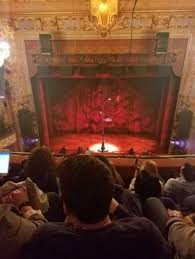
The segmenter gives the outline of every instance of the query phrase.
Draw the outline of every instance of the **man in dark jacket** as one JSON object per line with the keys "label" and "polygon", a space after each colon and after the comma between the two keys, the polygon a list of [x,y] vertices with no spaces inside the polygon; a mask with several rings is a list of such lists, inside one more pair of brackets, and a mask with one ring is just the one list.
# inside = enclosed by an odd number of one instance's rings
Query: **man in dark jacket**
{"label": "man in dark jacket", "polygon": [[68,159],[63,162],[59,169],[60,187],[65,208],[68,216],[65,223],[57,224],[48,223],[40,227],[24,250],[24,259],[40,259],[44,258],[51,259],[92,259],[106,259],[110,258],[115,259],[131,259],[170,259],[170,251],[168,245],[155,225],[145,218],[132,217],[118,221],[111,221],[109,213],[112,214],[119,209],[118,204],[113,198],[113,184],[110,169],[102,162],[94,157],[86,156],[76,156]]}

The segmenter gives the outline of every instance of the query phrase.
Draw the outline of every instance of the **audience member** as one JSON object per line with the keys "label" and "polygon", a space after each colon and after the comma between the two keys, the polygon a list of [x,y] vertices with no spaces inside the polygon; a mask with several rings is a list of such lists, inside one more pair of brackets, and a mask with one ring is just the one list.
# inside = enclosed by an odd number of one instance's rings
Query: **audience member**
{"label": "audience member", "polygon": [[59,150],[59,154],[67,154],[67,150],[65,146],[61,146],[63,147]]}
{"label": "audience member", "polygon": [[139,174],[140,171],[146,171],[151,175],[155,176],[159,178],[159,181],[161,185],[162,190],[163,188],[163,183],[160,176],[159,177],[157,165],[153,160],[145,160],[142,164],[140,168],[136,167],[135,175],[130,184],[129,189],[129,190],[134,191],[134,187],[136,178]]}
{"label": "audience member", "polygon": [[191,195],[193,196],[188,196],[188,197],[184,199],[180,207],[180,209],[182,213],[182,214],[184,217],[189,215],[193,215],[193,219],[195,224],[195,217],[194,219],[195,213],[195,195]]}
{"label": "audience member", "polygon": [[185,163],[181,168],[181,176],[177,178],[176,179],[172,178],[168,180],[164,187],[164,190],[165,194],[172,198],[177,204],[181,205],[184,199],[187,197],[195,194],[195,172],[193,167],[189,163]]}
{"label": "audience member", "polygon": [[[19,259],[21,255],[21,251],[23,246],[31,237],[35,229],[42,224],[46,222],[45,218],[42,215],[39,211],[33,209],[30,204],[27,204],[29,199],[27,192],[25,188],[19,188],[11,193],[6,197],[1,197],[1,202],[9,202],[10,204],[0,204],[0,251],[2,259]],[[10,205],[11,203],[14,205]]]}
{"label": "audience member", "polygon": [[195,257],[195,224],[190,223],[186,223],[183,219],[177,216],[181,215],[179,213],[174,215],[177,217],[172,217],[169,221],[167,225],[168,225],[167,232],[168,230],[168,239],[176,254],[175,257],[177,259],[194,259]]}
{"label": "audience member", "polygon": [[134,148],[130,148],[127,153],[129,155],[135,155],[136,153],[134,150]]}
{"label": "audience member", "polygon": [[[25,187],[27,190],[29,201],[33,209],[37,210],[41,210],[42,213],[48,221],[56,222],[63,221],[64,219],[63,205],[61,200],[58,194],[50,192],[51,193],[45,193],[38,188],[34,182],[33,184],[32,179],[28,178],[24,181],[20,182],[17,183],[9,181],[0,187],[0,198],[2,197],[9,197],[12,193],[12,192],[17,190],[17,189]],[[6,203],[5,198],[4,198],[4,203],[5,201]]]}
{"label": "audience member", "polygon": [[[143,207],[145,200],[151,197],[155,197],[160,199],[163,203],[165,207],[174,210],[176,207],[176,205],[172,199],[167,197],[164,197],[163,194],[162,190],[161,185],[157,176],[152,175],[146,171],[140,171],[136,179],[135,184],[135,188],[134,186],[135,192],[135,196],[140,202]],[[145,215],[144,210],[143,211],[143,215]]]}
{"label": "audience member", "polygon": [[168,218],[167,210],[160,199],[156,197],[150,197],[145,200],[143,206],[144,216],[146,217],[154,223],[159,229],[162,233],[164,235],[166,234],[166,230]]}
{"label": "audience member", "polygon": [[85,153],[83,148],[80,146],[79,145],[76,151],[76,155],[83,154]]}
{"label": "audience member", "polygon": [[151,221],[153,221],[157,226],[163,230],[163,228],[166,229],[166,234],[167,232],[169,242],[172,247],[175,254],[175,259],[194,259],[195,257],[195,225],[192,221],[186,222],[186,216],[184,219],[182,215],[179,211],[171,210],[167,211],[160,201],[160,200],[155,198],[151,198],[147,200],[147,201],[149,205],[148,208],[149,215],[148,215]]}
{"label": "audience member", "polygon": [[37,184],[37,185],[42,191],[46,193],[49,192],[54,192],[58,193],[58,187],[56,178],[54,173],[55,169],[55,164],[54,159],[49,149],[45,147],[39,147],[37,148],[36,148],[30,153],[29,158],[26,163],[24,170],[24,176],[27,177],[31,178],[32,181]]}
{"label": "audience member", "polygon": [[97,158],[86,156],[79,156],[69,158],[63,162],[60,168],[60,187],[67,215],[66,222],[58,225],[52,224],[46,224],[38,230],[24,250],[24,258],[29,259],[54,258],[58,259],[63,258],[75,259],[82,258],[104,259],[113,258],[113,259],[126,258],[140,259],[144,258],[155,259],[166,259],[170,258],[170,251],[166,242],[156,227],[148,219],[135,217],[118,222],[111,221],[109,214],[110,208],[112,208],[112,214],[117,208],[118,204],[113,201],[113,183],[110,169],[102,162]]}
{"label": "audience member", "polygon": [[117,171],[115,167],[111,161],[106,157],[102,155],[97,155],[96,157],[108,166],[111,171],[114,183],[120,185],[124,186],[125,185],[123,180],[120,175]]}
{"label": "audience member", "polygon": [[161,197],[162,191],[160,183],[158,177],[154,176],[147,172],[149,171],[141,170],[143,171],[140,171],[136,178],[134,186],[135,195],[136,193],[139,197],[141,201],[145,201],[147,198],[152,197]]}
{"label": "audience member", "polygon": [[44,213],[44,217],[50,222],[62,222],[64,221],[65,213],[64,215],[63,205],[62,201],[60,197],[57,193],[52,192],[48,192],[47,195],[48,200],[49,204],[49,208],[48,208],[47,212]]}
{"label": "audience member", "polygon": [[113,188],[113,196],[119,204],[123,205],[127,210],[129,214],[129,216],[140,216],[142,215],[141,208],[139,202],[137,202],[136,198],[127,190],[122,187],[124,187],[124,183],[120,175],[117,171],[113,164],[111,163],[109,159],[104,156],[100,155],[96,156],[96,157],[107,165],[111,171],[114,185]]}
{"label": "audience member", "polygon": [[[142,216],[142,208],[141,204],[135,195],[127,190],[128,189],[124,189],[123,186],[116,184],[114,184],[113,189],[113,196],[116,201],[120,204],[124,206],[124,207],[128,212],[130,217],[131,216]],[[115,218],[116,220],[116,217]]]}

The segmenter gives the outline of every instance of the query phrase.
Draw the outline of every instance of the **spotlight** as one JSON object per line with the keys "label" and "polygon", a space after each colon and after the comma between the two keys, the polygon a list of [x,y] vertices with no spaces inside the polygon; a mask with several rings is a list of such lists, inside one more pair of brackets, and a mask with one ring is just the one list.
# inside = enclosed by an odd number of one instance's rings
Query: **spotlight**
{"label": "spotlight", "polygon": [[35,137],[25,137],[24,140],[24,144],[29,146],[37,144],[39,141],[39,139]]}
{"label": "spotlight", "polygon": [[187,141],[185,140],[171,140],[170,142],[171,144],[176,146],[180,148],[185,148],[187,143]]}
{"label": "spotlight", "polygon": [[[119,150],[120,149],[116,146],[112,144],[108,143],[105,144],[105,149],[109,151],[106,152],[118,152]],[[88,149],[94,152],[100,152],[97,150],[101,150],[102,143],[98,143],[93,145]]]}

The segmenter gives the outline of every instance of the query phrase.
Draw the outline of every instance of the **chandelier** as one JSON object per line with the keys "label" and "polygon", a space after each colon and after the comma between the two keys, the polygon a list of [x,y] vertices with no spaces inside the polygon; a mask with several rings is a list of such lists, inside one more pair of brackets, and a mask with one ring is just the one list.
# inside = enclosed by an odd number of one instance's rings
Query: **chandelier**
{"label": "chandelier", "polygon": [[116,22],[118,17],[118,0],[90,0],[90,13],[91,19],[95,25],[101,36],[101,37],[105,38],[108,34]]}
{"label": "chandelier", "polygon": [[8,42],[4,40],[0,40],[0,67],[2,67],[5,61],[10,55],[10,46]]}

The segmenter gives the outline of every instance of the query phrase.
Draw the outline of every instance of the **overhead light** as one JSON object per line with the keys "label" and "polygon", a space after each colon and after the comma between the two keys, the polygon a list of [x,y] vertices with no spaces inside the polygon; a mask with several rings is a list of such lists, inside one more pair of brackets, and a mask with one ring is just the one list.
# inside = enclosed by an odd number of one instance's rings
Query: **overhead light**
{"label": "overhead light", "polygon": [[109,6],[107,2],[102,2],[100,3],[98,8],[100,13],[105,14],[109,12]]}
{"label": "overhead light", "polygon": [[102,37],[106,37],[116,22],[118,18],[118,0],[90,0],[90,6],[91,18],[97,29]]}

